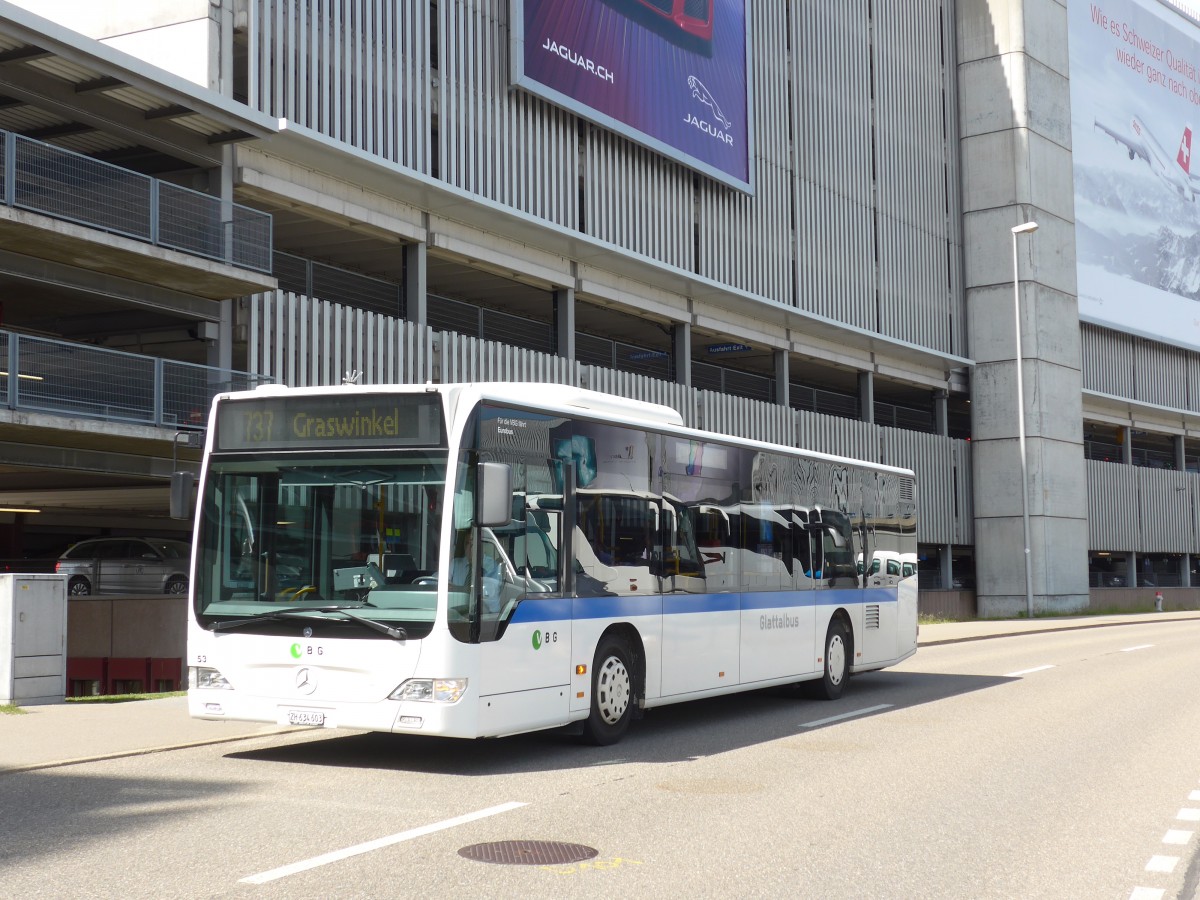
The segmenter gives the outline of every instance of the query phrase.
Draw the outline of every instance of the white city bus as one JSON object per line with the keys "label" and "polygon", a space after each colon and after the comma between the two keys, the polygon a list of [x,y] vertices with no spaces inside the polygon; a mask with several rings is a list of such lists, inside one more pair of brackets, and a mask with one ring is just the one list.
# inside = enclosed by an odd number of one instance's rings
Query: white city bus
{"label": "white city bus", "polygon": [[188,646],[190,712],[195,717],[464,737],[498,736],[569,725],[593,743],[614,743],[646,708],[744,690],[793,684],[827,700],[839,697],[850,674],[890,666],[916,652],[917,592],[915,575],[878,587],[867,584],[855,561],[916,553],[915,483],[909,471],[687,429],[670,408],[554,384],[483,384],[308,388],[265,387],[215,398],[199,488]]}

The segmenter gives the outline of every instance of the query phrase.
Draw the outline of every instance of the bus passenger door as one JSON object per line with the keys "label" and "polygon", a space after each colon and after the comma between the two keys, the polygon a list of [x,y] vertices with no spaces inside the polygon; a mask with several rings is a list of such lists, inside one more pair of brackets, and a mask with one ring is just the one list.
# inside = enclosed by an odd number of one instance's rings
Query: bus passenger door
{"label": "bus passenger door", "polygon": [[528,486],[532,482],[545,489],[548,460],[523,460],[512,465],[511,516],[507,523],[490,523],[478,529],[480,569],[478,583],[481,704],[480,716],[482,733],[490,733],[488,722],[502,723],[507,732],[565,722],[568,710],[567,689],[571,673],[570,602],[562,593],[556,533],[546,533],[556,527],[560,516],[553,497],[542,493],[538,508],[532,508]]}

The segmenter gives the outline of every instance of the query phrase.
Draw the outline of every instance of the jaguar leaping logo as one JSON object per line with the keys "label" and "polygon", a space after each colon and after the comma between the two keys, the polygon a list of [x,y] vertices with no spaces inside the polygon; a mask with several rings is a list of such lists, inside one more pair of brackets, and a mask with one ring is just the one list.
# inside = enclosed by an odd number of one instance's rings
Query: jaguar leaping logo
{"label": "jaguar leaping logo", "polygon": [[688,77],[687,81],[693,97],[697,100],[710,108],[716,119],[720,121],[724,128],[729,129],[732,123],[722,112],[715,99],[703,83],[694,75]]}

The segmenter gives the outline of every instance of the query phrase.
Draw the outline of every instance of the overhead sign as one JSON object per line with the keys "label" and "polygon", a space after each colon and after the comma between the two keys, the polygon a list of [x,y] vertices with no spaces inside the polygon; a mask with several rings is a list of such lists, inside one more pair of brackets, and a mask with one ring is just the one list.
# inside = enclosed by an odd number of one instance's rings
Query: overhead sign
{"label": "overhead sign", "polygon": [[752,193],[752,138],[748,51],[748,10],[744,0],[510,0],[512,78],[515,85],[615,131],[729,185]]}
{"label": "overhead sign", "polygon": [[1075,214],[1079,312],[1084,321],[1200,350],[1200,163],[1193,167],[1193,122],[1200,123],[1200,27],[1172,7],[1153,0],[1073,0],[1068,4]]}
{"label": "overhead sign", "polygon": [[739,343],[720,343],[716,344],[708,345],[707,350],[708,354],[720,354],[751,351],[752,347]]}

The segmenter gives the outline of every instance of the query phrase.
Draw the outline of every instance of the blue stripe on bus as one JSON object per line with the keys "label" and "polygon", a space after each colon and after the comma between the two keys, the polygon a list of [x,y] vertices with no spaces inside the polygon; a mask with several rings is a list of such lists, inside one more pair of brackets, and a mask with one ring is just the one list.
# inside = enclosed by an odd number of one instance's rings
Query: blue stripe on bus
{"label": "blue stripe on bus", "polygon": [[572,619],[627,618],[646,616],[748,611],[795,608],[807,606],[831,606],[897,602],[894,589],[878,588],[859,589],[855,588],[810,591],[754,592],[728,592],[705,594],[658,594],[569,598],[527,596],[516,606],[511,623],[534,623]]}

